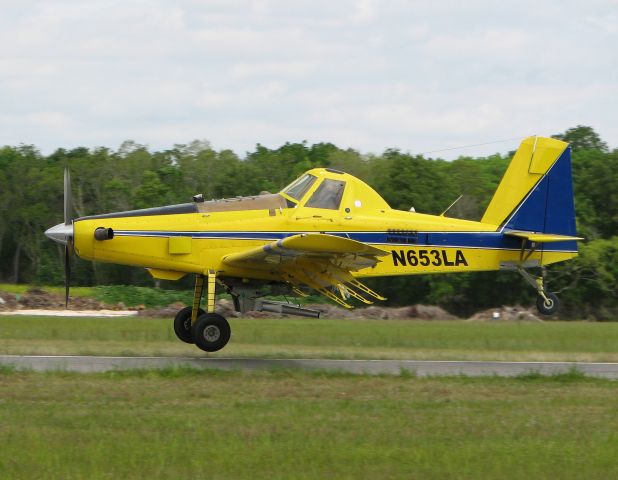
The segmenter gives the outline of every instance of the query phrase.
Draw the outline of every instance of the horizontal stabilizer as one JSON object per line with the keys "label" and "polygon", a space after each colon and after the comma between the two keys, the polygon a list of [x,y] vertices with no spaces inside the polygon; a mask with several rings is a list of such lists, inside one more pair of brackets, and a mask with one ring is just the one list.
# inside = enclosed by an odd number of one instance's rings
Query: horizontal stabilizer
{"label": "horizontal stabilizer", "polygon": [[541,243],[559,242],[568,241],[580,241],[585,239],[581,237],[570,236],[555,234],[539,233],[520,231],[506,231],[504,235],[517,237],[526,239],[532,242]]}

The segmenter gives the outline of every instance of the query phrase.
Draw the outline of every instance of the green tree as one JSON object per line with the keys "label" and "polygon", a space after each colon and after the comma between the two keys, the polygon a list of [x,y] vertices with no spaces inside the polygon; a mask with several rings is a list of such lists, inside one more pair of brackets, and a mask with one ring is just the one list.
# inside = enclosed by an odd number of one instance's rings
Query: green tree
{"label": "green tree", "polygon": [[563,309],[563,314],[573,318],[594,318],[602,320],[616,320],[618,313],[618,235],[607,239],[599,239],[580,245],[578,257],[571,261],[554,265],[552,269],[554,290],[560,292],[564,302]]}
{"label": "green tree", "polygon": [[413,206],[418,212],[434,214],[440,214],[457,196],[457,190],[452,178],[448,176],[445,167],[446,162],[442,160],[429,160],[422,157],[402,153],[397,150],[389,150],[384,153],[385,162],[380,167],[385,169],[385,175],[378,179],[376,190],[382,194],[391,207],[408,211]]}
{"label": "green tree", "polygon": [[171,194],[170,190],[161,180],[157,172],[149,171],[150,170],[143,172],[143,177],[141,185],[136,189],[133,198],[133,203],[134,207],[139,209],[144,208],[154,207],[167,204]]}
{"label": "green tree", "polygon": [[608,153],[604,153],[599,150],[593,149],[579,151],[573,154],[573,176],[576,212],[579,228],[584,235],[594,238],[599,237],[608,238],[618,232],[618,183],[618,150]]}
{"label": "green tree", "polygon": [[472,220],[480,220],[498,184],[508,165],[510,159],[504,158],[499,155],[495,155],[484,159],[476,159],[468,157],[463,157],[446,164],[446,174],[455,185],[456,192],[464,196],[448,211],[448,216]]}
{"label": "green tree", "polygon": [[579,125],[569,129],[565,133],[553,135],[553,137],[564,141],[570,144],[574,152],[578,152],[584,150],[597,150],[601,152],[607,152],[608,150],[607,144],[601,140],[600,136],[595,132],[593,128],[588,126]]}

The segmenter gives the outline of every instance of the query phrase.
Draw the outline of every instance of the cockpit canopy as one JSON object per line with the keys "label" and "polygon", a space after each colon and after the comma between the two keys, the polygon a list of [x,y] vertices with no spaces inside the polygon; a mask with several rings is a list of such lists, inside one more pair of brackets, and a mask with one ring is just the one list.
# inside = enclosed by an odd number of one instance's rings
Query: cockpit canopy
{"label": "cockpit canopy", "polygon": [[199,212],[212,212],[267,209],[269,210],[302,207],[332,210],[346,210],[346,212],[359,209],[386,209],[390,208],[377,192],[360,180],[348,174],[331,169],[317,168],[307,172],[286,187],[279,193],[202,202],[197,204]]}
{"label": "cockpit canopy", "polygon": [[299,206],[313,208],[335,210],[344,209],[348,212],[355,209],[378,210],[384,210],[390,208],[378,193],[358,178],[339,171],[326,168],[318,168],[309,171],[283,189],[280,194],[288,200]]}
{"label": "cockpit canopy", "polygon": [[[305,203],[305,207],[338,210],[340,207],[346,185],[346,181],[334,179],[325,178]],[[297,201],[301,201],[309,189],[313,186],[317,179],[314,175],[307,173],[285,188],[282,192]]]}
{"label": "cockpit canopy", "polygon": [[345,211],[346,215],[356,211],[385,210],[390,208],[377,192],[356,177],[331,169],[317,168],[309,171],[286,187],[279,193],[245,197],[239,197],[206,201],[199,197],[192,203],[111,213],[80,218],[80,219],[111,218],[201,213],[243,211],[252,210],[268,210],[273,216],[276,210],[280,210],[297,207]]}

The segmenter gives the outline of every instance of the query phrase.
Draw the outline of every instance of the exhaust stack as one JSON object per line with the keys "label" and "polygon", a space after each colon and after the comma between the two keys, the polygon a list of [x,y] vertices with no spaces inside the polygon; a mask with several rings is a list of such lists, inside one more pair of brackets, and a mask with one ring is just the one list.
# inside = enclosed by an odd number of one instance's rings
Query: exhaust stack
{"label": "exhaust stack", "polygon": [[95,229],[94,234],[94,238],[97,240],[101,241],[110,240],[114,238],[114,232],[112,228],[109,228],[99,227]]}

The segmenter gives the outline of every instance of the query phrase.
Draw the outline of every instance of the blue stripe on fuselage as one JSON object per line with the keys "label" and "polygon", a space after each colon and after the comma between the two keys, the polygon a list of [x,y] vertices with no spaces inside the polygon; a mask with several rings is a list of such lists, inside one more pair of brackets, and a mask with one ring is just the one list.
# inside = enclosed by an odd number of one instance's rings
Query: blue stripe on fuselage
{"label": "blue stripe on fuselage", "polygon": [[[413,236],[409,236],[387,232],[319,232],[335,236],[346,238],[368,244],[400,246],[438,246],[446,248],[475,248],[521,250],[521,239],[498,232],[419,232]],[[218,239],[276,241],[295,235],[305,233],[309,234],[318,232],[273,232],[211,231],[135,231],[123,230],[114,232],[115,236],[168,237],[189,236],[196,239]],[[550,243],[542,247],[538,250],[573,252],[577,251],[577,243],[572,241]],[[525,247],[530,249],[530,241]]]}

